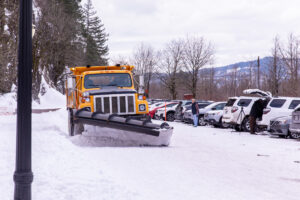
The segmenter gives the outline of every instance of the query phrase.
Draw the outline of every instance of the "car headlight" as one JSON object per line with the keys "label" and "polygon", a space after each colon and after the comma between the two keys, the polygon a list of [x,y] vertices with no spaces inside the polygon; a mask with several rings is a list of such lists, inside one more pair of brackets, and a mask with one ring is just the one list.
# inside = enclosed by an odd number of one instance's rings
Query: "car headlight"
{"label": "car headlight", "polygon": [[144,104],[140,104],[139,107],[139,111],[146,111],[146,105]]}
{"label": "car headlight", "polygon": [[288,124],[288,120],[282,120],[278,121],[279,123],[280,124]]}

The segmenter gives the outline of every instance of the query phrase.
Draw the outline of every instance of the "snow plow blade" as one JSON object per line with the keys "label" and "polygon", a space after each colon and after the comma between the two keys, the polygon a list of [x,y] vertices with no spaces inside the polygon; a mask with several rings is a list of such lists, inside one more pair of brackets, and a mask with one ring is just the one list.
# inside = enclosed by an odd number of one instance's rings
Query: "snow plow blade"
{"label": "snow plow blade", "polygon": [[[83,132],[84,135],[88,132],[94,132],[94,136],[114,138],[118,140],[121,138],[126,142],[129,140],[133,143],[140,145],[159,146],[168,146],[173,132],[173,127],[170,127],[167,123],[157,124],[152,123],[151,120],[138,120],[131,117],[125,118],[115,114],[106,114],[95,112],[93,113],[82,109],[80,110],[73,110],[73,118],[75,124],[80,123],[84,125],[85,132]],[[118,129],[118,132],[114,131]],[[89,137],[91,133],[89,133]]]}

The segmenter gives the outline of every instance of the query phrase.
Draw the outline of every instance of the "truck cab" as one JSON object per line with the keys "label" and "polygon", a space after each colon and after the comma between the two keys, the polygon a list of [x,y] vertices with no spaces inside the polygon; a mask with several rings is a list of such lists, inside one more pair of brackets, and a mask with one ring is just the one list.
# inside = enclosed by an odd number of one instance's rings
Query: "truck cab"
{"label": "truck cab", "polygon": [[88,111],[109,114],[114,114],[123,116],[136,115],[144,115],[148,113],[148,104],[144,95],[143,89],[139,92],[135,89],[132,71],[135,66],[96,66],[74,67],[70,68],[71,73],[66,82],[67,109],[80,109],[84,108]]}

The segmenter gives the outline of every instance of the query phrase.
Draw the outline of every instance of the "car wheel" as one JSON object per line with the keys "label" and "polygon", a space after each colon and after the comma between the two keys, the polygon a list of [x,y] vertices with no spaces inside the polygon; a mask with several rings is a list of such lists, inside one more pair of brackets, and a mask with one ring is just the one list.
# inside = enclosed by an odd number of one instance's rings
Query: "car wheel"
{"label": "car wheel", "polygon": [[243,120],[242,127],[243,131],[250,132],[250,121],[249,117],[247,117]]}
{"label": "car wheel", "polygon": [[204,117],[200,116],[199,117],[198,122],[199,126],[204,126],[208,124],[204,121]]}
{"label": "car wheel", "polygon": [[239,131],[237,132],[241,131],[241,129],[240,125],[234,125],[234,127],[235,131]]}
{"label": "car wheel", "polygon": [[300,137],[300,133],[295,132],[291,132],[290,135],[291,138],[295,139],[299,139]]}
{"label": "car wheel", "polygon": [[279,138],[287,139],[288,137],[288,135],[279,135]]}
{"label": "car wheel", "polygon": [[175,114],[173,112],[169,112],[168,114],[167,112],[167,121],[174,121],[175,119]]}

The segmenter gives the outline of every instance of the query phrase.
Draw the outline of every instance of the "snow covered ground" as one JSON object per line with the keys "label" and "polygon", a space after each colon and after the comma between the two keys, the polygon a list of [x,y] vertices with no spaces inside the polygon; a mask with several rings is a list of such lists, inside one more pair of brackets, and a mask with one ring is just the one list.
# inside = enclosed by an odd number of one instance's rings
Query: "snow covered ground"
{"label": "snow covered ground", "polygon": [[[145,200],[265,200],[298,200],[300,195],[300,141],[274,138],[264,135],[251,135],[247,133],[238,133],[231,130],[202,127],[195,128],[191,126],[175,122],[170,124],[174,127],[174,133],[170,147],[101,147],[101,142],[95,146],[95,137],[84,137],[77,136],[71,139],[67,134],[67,113],[64,108],[58,111],[33,115],[33,170],[34,174],[33,193],[33,199],[42,200],[112,200],[116,199]],[[12,179],[15,163],[15,143],[16,115],[0,115],[0,153],[0,200],[12,200],[14,184]]]}

